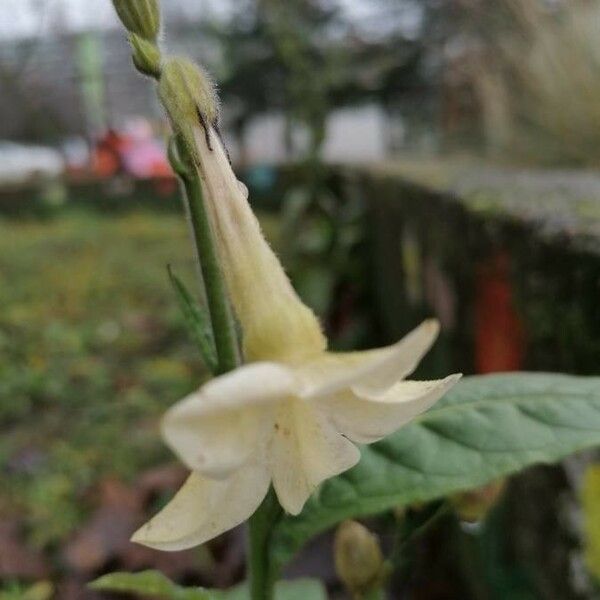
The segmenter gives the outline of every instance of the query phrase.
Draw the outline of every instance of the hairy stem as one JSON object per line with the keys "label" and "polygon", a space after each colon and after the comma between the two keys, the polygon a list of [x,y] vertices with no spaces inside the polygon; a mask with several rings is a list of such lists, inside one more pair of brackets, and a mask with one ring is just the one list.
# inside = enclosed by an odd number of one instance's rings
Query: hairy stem
{"label": "hairy stem", "polygon": [[[200,177],[196,169],[192,166],[183,144],[178,144],[176,155],[170,147],[170,161],[183,182],[189,215],[191,223],[210,315],[218,360],[218,373],[224,373],[234,369],[239,363],[238,343],[232,316],[209,221],[204,203]],[[274,492],[271,488],[262,504],[248,522],[248,573],[252,600],[273,600],[275,580],[270,571],[268,552],[269,548],[269,535],[273,522],[282,512]],[[177,154],[181,160],[177,161]]]}
{"label": "hairy stem", "polygon": [[[223,277],[211,229],[203,199],[203,193],[199,174],[193,166],[179,173],[184,185],[188,211],[193,232],[194,241],[200,265],[214,337],[218,361],[217,374],[225,373],[236,368],[239,363],[239,355],[236,331]],[[186,151],[181,143],[178,147],[180,155]],[[186,165],[190,163],[187,156],[182,158]]]}

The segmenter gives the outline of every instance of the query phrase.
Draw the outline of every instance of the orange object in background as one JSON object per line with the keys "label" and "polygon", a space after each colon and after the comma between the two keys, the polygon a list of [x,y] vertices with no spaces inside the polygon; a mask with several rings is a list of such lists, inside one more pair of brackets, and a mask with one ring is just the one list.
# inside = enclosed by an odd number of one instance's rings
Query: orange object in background
{"label": "orange object in background", "polygon": [[124,170],[123,159],[122,160],[123,153],[128,144],[128,138],[111,129],[109,129],[96,143],[91,155],[92,170],[95,175],[101,178],[108,178],[118,174]]}
{"label": "orange object in background", "polygon": [[135,119],[130,122],[124,131],[109,129],[97,140],[93,149],[91,159],[92,171],[95,176],[104,179],[123,174],[136,179],[146,179],[173,178],[173,174],[166,157],[163,143],[155,138],[151,125],[143,119]]}
{"label": "orange object in background", "polygon": [[478,270],[476,285],[475,316],[475,365],[477,373],[485,373],[520,370],[524,366],[525,352],[525,335],[524,326],[515,308],[509,272],[510,258],[506,253],[502,252],[497,254]]}

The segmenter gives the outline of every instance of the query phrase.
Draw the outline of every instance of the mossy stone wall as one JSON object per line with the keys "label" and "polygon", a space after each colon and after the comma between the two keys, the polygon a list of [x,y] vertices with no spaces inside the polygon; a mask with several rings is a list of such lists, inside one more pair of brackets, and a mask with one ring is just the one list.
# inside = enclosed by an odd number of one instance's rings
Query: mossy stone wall
{"label": "mossy stone wall", "polygon": [[442,164],[416,167],[391,165],[340,171],[343,188],[360,194],[367,208],[374,296],[382,336],[391,341],[426,316],[438,316],[445,334],[435,356],[437,369],[471,372],[521,369],[593,374],[600,372],[600,176],[584,173],[547,173],[517,172]]}

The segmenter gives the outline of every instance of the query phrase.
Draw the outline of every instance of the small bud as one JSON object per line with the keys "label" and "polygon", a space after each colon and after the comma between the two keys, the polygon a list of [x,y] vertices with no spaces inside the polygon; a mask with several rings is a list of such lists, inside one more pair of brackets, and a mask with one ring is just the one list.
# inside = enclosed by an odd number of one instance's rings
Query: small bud
{"label": "small bud", "polygon": [[113,0],[114,7],[122,23],[129,32],[134,33],[149,41],[156,41],[160,27],[160,12],[158,0]]}
{"label": "small bud", "polygon": [[139,72],[155,79],[159,79],[161,74],[161,55],[160,50],[154,42],[145,39],[134,33],[130,33],[129,39],[132,49],[132,54],[134,65]]}
{"label": "small bud", "polygon": [[581,508],[583,519],[584,545],[584,556],[587,567],[597,580],[600,581],[600,464],[593,463],[586,466],[580,490]]}
{"label": "small bud", "polygon": [[195,162],[200,161],[193,131],[201,124],[206,127],[217,124],[218,116],[218,102],[213,83],[205,72],[189,60],[182,58],[171,58],[164,62],[158,88],[158,94],[168,114],[175,133],[180,136],[186,148]]}
{"label": "small bud", "polygon": [[500,480],[486,486],[451,496],[450,501],[460,519],[465,522],[472,523],[483,520],[496,503],[504,490],[505,486],[505,480]]}
{"label": "small bud", "polygon": [[380,584],[384,570],[384,561],[378,540],[371,532],[358,522],[352,521],[346,521],[338,529],[335,535],[334,546],[334,556],[337,575],[354,597],[360,598]]}

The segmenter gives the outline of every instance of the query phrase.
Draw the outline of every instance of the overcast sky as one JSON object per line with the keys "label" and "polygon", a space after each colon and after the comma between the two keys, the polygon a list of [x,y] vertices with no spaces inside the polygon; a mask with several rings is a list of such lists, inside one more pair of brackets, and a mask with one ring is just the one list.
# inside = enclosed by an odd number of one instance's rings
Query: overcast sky
{"label": "overcast sky", "polygon": [[[7,39],[18,37],[30,37],[51,32],[57,29],[62,29],[66,26],[72,30],[83,30],[93,28],[103,28],[118,25],[110,0],[0,0],[0,38]],[[227,3],[221,0],[165,0],[169,3],[177,2],[183,6],[189,7],[190,12],[200,14],[208,9],[213,14],[218,14]]]}
{"label": "overcast sky", "polygon": [[[0,39],[22,38],[47,34],[57,30],[63,31],[66,24],[70,30],[83,30],[93,28],[104,28],[118,25],[110,0],[0,0]],[[237,0],[163,0],[163,6],[175,5],[189,14],[190,18],[197,18],[208,15],[212,17],[226,16],[230,7]],[[372,0],[335,0],[345,11],[359,23],[364,22],[367,29],[370,20],[381,14],[381,4],[377,4]],[[410,27],[411,13],[413,21],[417,13],[413,10],[403,16],[404,24]],[[395,5],[397,9],[400,3],[396,0]]]}

